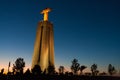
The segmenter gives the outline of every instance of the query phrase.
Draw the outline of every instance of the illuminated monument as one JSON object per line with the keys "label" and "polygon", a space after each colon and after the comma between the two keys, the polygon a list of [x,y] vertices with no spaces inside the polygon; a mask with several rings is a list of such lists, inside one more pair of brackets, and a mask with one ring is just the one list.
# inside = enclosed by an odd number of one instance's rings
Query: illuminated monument
{"label": "illuminated monument", "polygon": [[52,11],[51,10],[50,8],[48,8],[44,9],[41,13],[42,14],[44,14],[44,20],[39,22],[38,25],[36,36],[36,40],[34,46],[34,51],[32,61],[32,69],[35,65],[39,65],[40,66],[42,71],[44,71],[46,69],[47,71],[49,65],[50,66],[54,66],[54,41],[53,37],[54,39],[53,34],[53,25],[52,23],[48,21],[48,12]]}

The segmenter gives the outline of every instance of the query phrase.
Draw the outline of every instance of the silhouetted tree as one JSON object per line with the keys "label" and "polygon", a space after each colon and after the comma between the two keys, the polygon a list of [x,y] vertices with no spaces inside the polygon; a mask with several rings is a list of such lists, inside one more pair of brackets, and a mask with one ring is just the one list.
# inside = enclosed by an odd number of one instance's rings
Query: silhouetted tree
{"label": "silhouetted tree", "polygon": [[[25,71],[24,76],[24,80],[31,80],[31,79],[33,76],[31,73],[29,68]],[[34,79],[33,78],[33,80],[34,80]]]}
{"label": "silhouetted tree", "polygon": [[65,75],[68,76],[69,72],[67,71],[66,70]]}
{"label": "silhouetted tree", "polygon": [[112,75],[116,73],[115,67],[110,64],[108,66],[108,72],[111,76]]}
{"label": "silhouetted tree", "polygon": [[79,70],[80,64],[79,64],[77,59],[73,59],[71,67],[72,72],[75,74],[77,74],[77,73]]}
{"label": "silhouetted tree", "polygon": [[47,71],[48,69],[48,74],[53,75],[55,72],[55,67],[50,65],[49,64]]}
{"label": "silhouetted tree", "polygon": [[95,73],[95,75],[98,75],[99,71],[100,70],[96,70]]}
{"label": "silhouetted tree", "polygon": [[56,72],[55,71],[55,75],[58,75],[60,73]]}
{"label": "silhouetted tree", "polygon": [[91,76],[91,73],[90,72],[86,72],[85,75],[87,76]]}
{"label": "silhouetted tree", "polygon": [[81,76],[83,74],[83,70],[87,68],[87,67],[83,65],[81,67],[80,65],[80,70],[81,74],[80,72]]}
{"label": "silhouetted tree", "polygon": [[9,61],[8,68],[8,72],[9,74],[10,63]]}
{"label": "silhouetted tree", "polygon": [[97,64],[93,64],[91,67],[92,75],[95,75],[93,76],[98,75],[96,74],[100,71],[97,70]]}
{"label": "silhouetted tree", "polygon": [[23,70],[25,66],[25,63],[23,58],[17,58],[17,60],[16,60],[14,65],[13,63],[13,69],[16,73],[20,73],[23,74]]}
{"label": "silhouetted tree", "polygon": [[69,72],[68,74],[69,76],[73,76],[73,72]]}
{"label": "silhouetted tree", "polygon": [[33,69],[32,70],[32,74],[36,75],[40,75],[42,72],[41,67],[39,65],[35,65]]}
{"label": "silhouetted tree", "polygon": [[25,73],[23,74],[30,75],[31,74],[30,69],[27,69]]}
{"label": "silhouetted tree", "polygon": [[107,73],[105,72],[103,72],[98,75],[103,76],[107,75]]}
{"label": "silhouetted tree", "polygon": [[15,67],[13,63],[12,72],[13,76],[15,73],[15,68],[13,67]]}
{"label": "silhouetted tree", "polygon": [[58,70],[59,70],[59,74],[63,74],[64,72],[64,66],[60,66]]}
{"label": "silhouetted tree", "polygon": [[5,73],[4,72],[4,68],[1,69],[1,74]]}

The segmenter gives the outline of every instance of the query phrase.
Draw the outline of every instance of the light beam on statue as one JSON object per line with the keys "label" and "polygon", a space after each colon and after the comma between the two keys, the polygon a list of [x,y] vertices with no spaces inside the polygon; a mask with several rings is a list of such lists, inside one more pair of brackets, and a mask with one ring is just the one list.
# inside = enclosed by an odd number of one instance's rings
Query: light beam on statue
{"label": "light beam on statue", "polygon": [[44,21],[48,21],[48,12],[52,11],[51,10],[50,8],[48,8],[44,9],[41,13],[42,14],[44,14]]}

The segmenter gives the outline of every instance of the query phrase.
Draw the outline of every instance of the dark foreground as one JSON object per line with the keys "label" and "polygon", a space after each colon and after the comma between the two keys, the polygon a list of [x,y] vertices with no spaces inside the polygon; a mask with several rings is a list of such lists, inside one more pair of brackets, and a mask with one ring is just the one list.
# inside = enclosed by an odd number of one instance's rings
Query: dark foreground
{"label": "dark foreground", "polygon": [[0,75],[0,80],[120,80],[120,77],[110,76],[76,76],[72,75],[74,76],[59,75],[38,75],[40,76],[36,75],[35,76],[31,75],[2,75],[1,77]]}

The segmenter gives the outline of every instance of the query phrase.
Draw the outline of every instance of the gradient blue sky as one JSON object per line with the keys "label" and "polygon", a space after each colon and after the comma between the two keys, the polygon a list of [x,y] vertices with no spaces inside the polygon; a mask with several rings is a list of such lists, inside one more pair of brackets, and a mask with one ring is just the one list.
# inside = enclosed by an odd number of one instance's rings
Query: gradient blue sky
{"label": "gradient blue sky", "polygon": [[40,14],[40,11],[45,8],[48,7],[52,8],[52,12],[49,13],[49,19],[54,25],[54,30],[55,52],[55,61],[56,67],[63,65],[67,68],[71,65],[71,61],[75,58],[79,59],[79,63],[88,66],[88,70],[93,63],[99,64],[98,65],[98,69],[106,69],[108,64],[110,63],[114,65],[117,69],[120,69],[120,15],[120,0],[0,0],[0,69],[7,66],[9,61],[13,64],[16,59],[16,58],[21,57],[25,59],[26,65],[28,67],[32,66],[31,65],[32,56],[34,47],[34,43],[36,35],[36,30],[38,21],[42,20],[43,16],[43,15]]}

